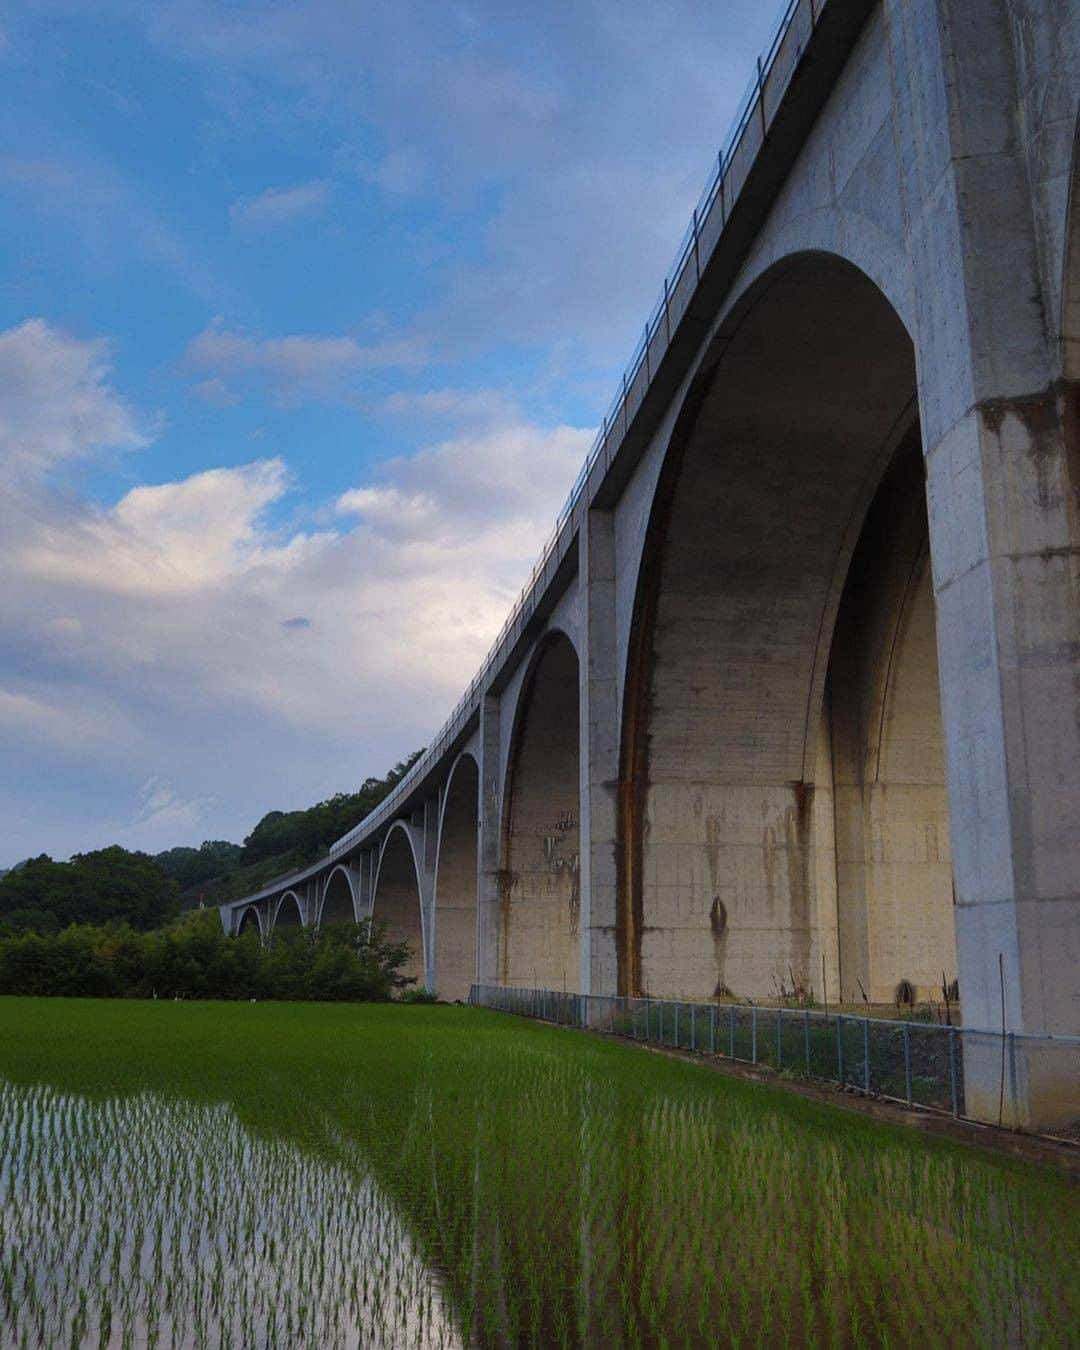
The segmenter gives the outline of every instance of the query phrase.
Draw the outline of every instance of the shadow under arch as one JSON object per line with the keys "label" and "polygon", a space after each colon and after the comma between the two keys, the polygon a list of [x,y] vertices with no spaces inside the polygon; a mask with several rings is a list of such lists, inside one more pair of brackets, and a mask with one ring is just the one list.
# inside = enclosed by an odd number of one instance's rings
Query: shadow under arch
{"label": "shadow under arch", "polygon": [[263,924],[263,918],[257,906],[251,905],[243,911],[236,931],[238,937],[256,937],[261,943],[264,939]]}
{"label": "shadow under arch", "polygon": [[506,770],[506,785],[501,834],[497,963],[498,983],[576,990],[579,977],[580,683],[578,654],[572,641],[562,629],[550,629],[539,641],[527,668],[515,712]]}
{"label": "shadow under arch", "polygon": [[478,888],[479,768],[474,755],[464,751],[455,761],[451,769],[442,804],[436,860],[433,916],[433,962],[435,987],[442,998],[464,1001],[476,976],[477,950]]}
{"label": "shadow under arch", "polygon": [[299,896],[293,891],[286,891],[280,898],[275,907],[272,921],[270,925],[270,933],[271,937],[280,930],[299,931],[304,927],[303,908]]}
{"label": "shadow under arch", "polygon": [[386,940],[396,943],[408,943],[412,954],[399,973],[423,984],[425,977],[427,947],[423,917],[420,872],[410,834],[404,822],[399,820],[392,824],[383,841],[378,860],[373,893],[373,922],[383,928]]}
{"label": "shadow under arch", "polygon": [[[841,839],[833,802],[833,756],[825,691],[837,614],[867,513],[901,447],[920,466],[913,343],[893,306],[865,273],[833,254],[805,253],[784,258],[755,281],[724,318],[679,413],[658,482],[639,571],[626,672],[620,756],[617,938],[620,992],[706,998],[726,993],[761,998],[794,986],[837,992],[842,962],[840,914],[862,847]],[[893,863],[912,850],[922,821],[878,821]],[[930,822],[949,869],[943,768],[935,770]],[[863,801],[847,826],[854,832],[874,833]],[[913,491],[925,531],[925,494],[920,471]],[[941,727],[934,665],[933,705],[921,709]],[[865,678],[879,678],[882,661],[874,660]],[[865,774],[860,762],[852,786],[862,790]]]}
{"label": "shadow under arch", "polygon": [[323,888],[318,920],[318,925],[338,923],[356,923],[357,919],[355,896],[351,879],[345,867],[338,865],[333,868],[327,878]]}

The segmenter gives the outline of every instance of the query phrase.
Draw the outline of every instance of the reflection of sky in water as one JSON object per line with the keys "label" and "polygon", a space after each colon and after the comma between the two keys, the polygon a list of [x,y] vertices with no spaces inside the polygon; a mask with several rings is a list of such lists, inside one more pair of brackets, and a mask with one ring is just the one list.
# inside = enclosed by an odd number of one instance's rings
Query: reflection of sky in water
{"label": "reflection of sky in water", "polygon": [[249,1135],[226,1106],[206,1107],[147,1094],[97,1103],[41,1087],[22,1090],[0,1082],[0,1343],[29,1345],[289,1347],[460,1345],[434,1276],[426,1270],[389,1203],[367,1174],[307,1155],[289,1143]]}

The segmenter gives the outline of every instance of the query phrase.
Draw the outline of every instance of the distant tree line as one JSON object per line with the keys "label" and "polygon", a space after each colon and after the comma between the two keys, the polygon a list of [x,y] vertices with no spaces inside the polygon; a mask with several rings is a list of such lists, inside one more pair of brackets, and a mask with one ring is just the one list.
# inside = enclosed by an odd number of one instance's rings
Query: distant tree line
{"label": "distant tree line", "polygon": [[272,945],[264,948],[256,936],[226,938],[215,910],[191,913],[167,928],[142,933],[125,923],[71,925],[59,932],[0,932],[0,994],[88,997],[270,999],[337,1001],[385,1001],[415,982],[400,973],[411,955],[409,944],[388,942],[379,926],[343,924],[276,935]]}
{"label": "distant tree line", "polygon": [[180,907],[180,887],[150,856],[114,846],[74,857],[67,863],[57,862],[45,855],[27,861],[0,878],[0,929],[56,933],[74,923],[95,924],[118,921],[138,930],[154,929],[176,915]]}
{"label": "distant tree line", "polygon": [[398,764],[383,778],[369,777],[355,793],[341,793],[306,810],[270,812],[261,819],[241,845],[221,840],[207,840],[199,847],[176,847],[152,857],[115,846],[74,856],[67,862],[58,862],[45,855],[24,861],[0,876],[0,934],[30,932],[46,935],[60,933],[72,924],[97,925],[118,922],[139,933],[159,928],[184,909],[202,903],[213,905],[257,889],[273,877],[309,864],[383,800],[423,752],[418,752]]}

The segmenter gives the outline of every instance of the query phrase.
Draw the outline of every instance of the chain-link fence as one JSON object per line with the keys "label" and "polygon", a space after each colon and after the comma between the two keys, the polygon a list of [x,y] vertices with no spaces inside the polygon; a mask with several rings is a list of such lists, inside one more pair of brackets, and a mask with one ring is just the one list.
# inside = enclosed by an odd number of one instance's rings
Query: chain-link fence
{"label": "chain-link fence", "polygon": [[898,1021],[809,1009],[730,1004],[702,1004],[655,999],[594,996],[513,987],[473,985],[468,999],[471,1004],[579,1028],[610,1033],[657,1045],[763,1066],[794,1076],[831,1082],[865,1093],[976,1120],[1024,1125],[1027,1113],[1024,1105],[1040,1077],[1073,1086],[1076,1119],[1080,1121],[1080,1037],[1051,1037],[1012,1032],[995,1032],[910,1020]]}

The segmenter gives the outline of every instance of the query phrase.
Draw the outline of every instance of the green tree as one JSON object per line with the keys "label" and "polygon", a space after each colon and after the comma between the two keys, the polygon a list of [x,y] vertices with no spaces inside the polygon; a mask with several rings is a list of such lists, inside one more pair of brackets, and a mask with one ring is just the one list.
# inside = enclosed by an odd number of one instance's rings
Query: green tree
{"label": "green tree", "polygon": [[140,932],[125,923],[71,925],[56,934],[0,932],[0,994],[124,997],[260,998],[333,1001],[387,1000],[413,981],[400,974],[410,957],[408,944],[388,942],[379,926],[348,924],[331,926],[316,934],[307,930],[281,936],[267,949],[255,939],[225,937],[215,911],[193,911],[160,931]]}
{"label": "green tree", "polygon": [[159,925],[176,913],[179,906],[179,887],[149,856],[115,846],[75,856],[67,863],[56,862],[44,854],[0,878],[0,919],[16,930],[32,929],[46,931],[76,923],[105,923],[119,919],[142,931]]}

